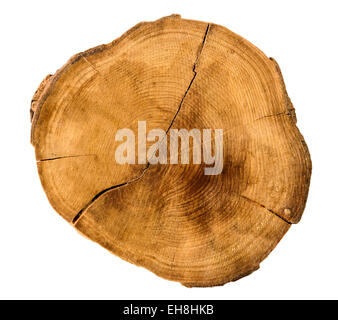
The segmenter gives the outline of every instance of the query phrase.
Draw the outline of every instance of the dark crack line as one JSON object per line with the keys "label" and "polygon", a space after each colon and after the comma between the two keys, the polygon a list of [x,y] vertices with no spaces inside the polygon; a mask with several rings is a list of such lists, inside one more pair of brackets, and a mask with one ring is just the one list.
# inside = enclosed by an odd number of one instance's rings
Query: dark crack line
{"label": "dark crack line", "polygon": [[280,116],[282,115],[286,115],[290,116],[291,115],[287,112],[279,112],[281,113],[274,114],[263,116],[254,120],[255,121],[256,121],[267,118]]}
{"label": "dark crack line", "polygon": [[[166,133],[165,137],[158,143],[161,144],[164,139],[167,135],[178,115],[193,83],[197,75],[197,71],[196,70],[198,65],[199,59],[202,53],[204,46],[206,42],[208,33],[210,28],[210,24],[208,24],[201,44],[194,63],[193,66],[193,72],[194,74],[181,100],[174,116],[165,133]],[[125,186],[142,178],[145,173],[150,167],[150,162],[148,161],[146,166],[138,177],[123,183],[107,188],[103,190],[97,194],[90,200],[88,204],[81,209],[73,219],[72,222],[74,224],[79,220],[85,210],[96,200],[101,196],[107,192],[111,190],[119,188]],[[155,155],[155,151],[151,157],[151,158]],[[97,71],[95,67],[92,68]],[[88,60],[87,62],[92,65]]]}
{"label": "dark crack line", "polygon": [[72,222],[74,224],[78,221],[82,214],[94,201],[107,192],[111,190],[119,188],[125,186],[134,182],[142,178],[148,168],[150,164],[148,163],[139,176],[133,179],[123,183],[109,187],[109,188],[104,189],[98,193],[81,209],[73,219]]}
{"label": "dark crack line", "polygon": [[176,112],[167,130],[166,129],[166,134],[168,133],[177,117],[181,109],[185,99],[197,75],[197,73],[196,69],[205,44],[206,42],[208,33],[210,28],[210,24],[208,24],[198,53],[195,61],[193,67],[193,72],[194,74],[183,96]]}
{"label": "dark crack line", "polygon": [[292,223],[277,213],[271,209],[268,208],[264,205],[260,203],[245,196],[241,195],[239,195],[240,197],[261,207],[265,209],[273,214],[284,221],[285,222],[291,225],[292,225]]}
{"label": "dark crack line", "polygon": [[71,158],[83,157],[90,156],[96,156],[93,154],[87,154],[85,155],[77,155],[65,156],[61,156],[52,158],[48,158],[37,160],[37,162],[53,161],[55,160]]}
{"label": "dark crack line", "polygon": [[103,190],[94,196],[87,205],[80,210],[77,215],[73,218],[72,223],[75,224],[79,218],[80,218],[82,214],[93,202],[103,194],[109,191],[114,189],[125,185],[129,183],[127,182],[125,183],[124,183],[107,188]]}

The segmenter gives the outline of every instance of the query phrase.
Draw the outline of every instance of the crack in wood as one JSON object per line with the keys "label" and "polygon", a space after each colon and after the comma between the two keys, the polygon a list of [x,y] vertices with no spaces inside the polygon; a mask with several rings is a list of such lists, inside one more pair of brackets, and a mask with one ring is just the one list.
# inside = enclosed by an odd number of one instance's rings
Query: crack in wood
{"label": "crack in wood", "polygon": [[[159,144],[161,144],[164,139],[167,135],[178,115],[193,83],[197,75],[197,71],[196,70],[198,66],[199,59],[201,55],[206,42],[207,38],[210,28],[210,24],[208,24],[204,34],[203,39],[198,52],[195,61],[193,65],[193,76],[180,102],[176,112],[166,131],[166,134]],[[86,206],[79,211],[73,219],[72,222],[74,225],[79,220],[85,210],[96,200],[101,196],[107,192],[111,190],[116,189],[120,187],[125,186],[138,180],[142,178],[150,166],[150,161],[148,161],[146,166],[138,177],[123,183],[104,189],[93,197]],[[82,56],[88,64],[89,63],[93,68],[93,69],[99,73],[93,65],[83,56]],[[154,157],[155,151],[150,158]]]}
{"label": "crack in wood", "polygon": [[287,112],[279,112],[281,113],[274,114],[263,116],[254,120],[255,121],[256,121],[267,118],[274,117],[282,115],[292,116]]}
{"label": "crack in wood", "polygon": [[258,202],[247,197],[243,195],[238,195],[242,198],[259,206],[265,209],[273,214],[287,223],[291,225],[292,225],[292,222],[289,221],[285,218],[277,213],[273,210]]}
{"label": "crack in wood", "polygon": [[76,223],[81,216],[84,211],[98,198],[103,194],[111,190],[118,188],[127,184],[129,183],[127,182],[125,183],[124,183],[107,188],[103,190],[94,196],[85,207],[82,208],[73,219],[72,222],[74,224]]}
{"label": "crack in wood", "polygon": [[46,158],[38,160],[37,159],[37,163],[41,162],[52,161],[61,159],[74,158],[80,157],[95,156],[94,154],[87,154],[83,155],[78,155],[62,156],[54,157],[50,158]]}

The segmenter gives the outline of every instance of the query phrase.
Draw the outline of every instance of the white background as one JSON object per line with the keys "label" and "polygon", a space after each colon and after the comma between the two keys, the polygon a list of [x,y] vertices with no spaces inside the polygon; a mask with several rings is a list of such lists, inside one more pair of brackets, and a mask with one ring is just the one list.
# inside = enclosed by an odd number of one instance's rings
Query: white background
{"label": "white background", "polygon": [[[338,267],[337,150],[338,106],[337,99],[338,9],[336,1],[173,1],[97,1],[0,1],[0,37],[1,138],[0,279],[0,299],[16,298],[111,299],[276,299],[338,298]],[[154,20],[176,12],[186,18],[221,24],[243,36],[278,61],[283,73],[288,92],[296,109],[299,127],[309,147],[313,163],[313,172],[308,202],[301,223],[293,226],[277,247],[261,265],[260,270],[245,278],[221,287],[188,289],[177,283],[164,280],[144,269],[125,262],[79,234],[52,209],[41,187],[36,168],[33,148],[30,144],[30,122],[29,115],[30,101],[41,80],[49,73],[53,73],[74,54],[100,44],[110,42],[140,21]]]}

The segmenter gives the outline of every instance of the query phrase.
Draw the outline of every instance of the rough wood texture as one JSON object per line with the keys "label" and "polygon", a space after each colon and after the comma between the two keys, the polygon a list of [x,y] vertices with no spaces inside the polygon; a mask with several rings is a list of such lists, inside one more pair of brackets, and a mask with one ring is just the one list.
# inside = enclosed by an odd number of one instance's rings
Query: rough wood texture
{"label": "rough wood texture", "polygon": [[[277,244],[293,223],[300,221],[306,202],[311,172],[311,160],[304,140],[297,128],[295,113],[287,94],[278,65],[246,40],[221,26],[182,19],[176,14],[153,22],[140,23],[112,43],[99,46],[74,56],[58,71],[44,80],[32,99],[32,143],[35,148],[38,170],[42,184],[50,202],[57,212],[82,233],[125,260],[147,268],[163,278],[178,281],[187,286],[213,286],[233,281],[258,269],[260,263]],[[128,127],[136,132],[139,119],[147,122],[147,131],[157,128],[168,129],[223,128],[224,153],[222,174],[207,177],[203,172],[205,165],[182,165],[117,164],[114,159],[116,130]]]}

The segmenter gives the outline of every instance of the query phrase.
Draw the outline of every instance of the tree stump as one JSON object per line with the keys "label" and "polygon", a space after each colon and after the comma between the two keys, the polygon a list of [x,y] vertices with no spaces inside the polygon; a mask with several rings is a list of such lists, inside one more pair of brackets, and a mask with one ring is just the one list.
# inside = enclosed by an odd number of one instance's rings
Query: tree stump
{"label": "tree stump", "polygon": [[[287,94],[280,70],[275,60],[267,58],[262,52],[246,40],[220,25],[182,19],[177,14],[151,22],[140,23],[113,42],[75,55],[53,75],[46,77],[34,95],[31,106],[32,124],[31,141],[35,148],[38,170],[43,187],[51,204],[57,212],[83,234],[125,260],[144,267],[166,279],[178,281],[187,286],[213,286],[236,280],[258,269],[260,263],[274,248],[291,226],[300,220],[306,202],[311,172],[311,160],[306,144],[296,125],[295,111]],[[116,148],[122,143],[115,140],[118,129],[127,128],[138,134],[140,121],[146,122],[146,130],[161,129],[168,135],[173,129],[222,129],[222,172],[214,175],[205,175],[206,163],[170,163],[168,154],[167,164],[151,162],[156,152],[147,158],[139,157],[142,145],[135,139],[135,163],[118,164],[116,160]],[[146,141],[147,151],[155,142]],[[161,144],[167,137],[158,138],[157,143]]]}

